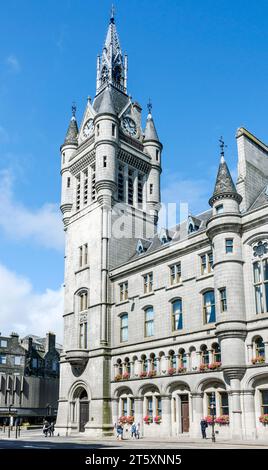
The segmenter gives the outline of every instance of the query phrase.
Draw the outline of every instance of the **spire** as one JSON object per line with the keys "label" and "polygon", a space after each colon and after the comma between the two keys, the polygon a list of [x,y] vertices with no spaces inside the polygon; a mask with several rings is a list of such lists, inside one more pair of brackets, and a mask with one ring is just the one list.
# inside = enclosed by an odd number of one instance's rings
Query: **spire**
{"label": "spire", "polygon": [[73,145],[77,145],[78,143],[78,138],[77,140],[78,132],[78,127],[76,119],[76,107],[75,103],[73,103],[72,108],[72,116],[65,138],[64,145],[72,144]]}
{"label": "spire", "polygon": [[110,86],[107,86],[104,91],[102,95],[102,99],[98,112],[99,114],[103,113],[116,114],[115,111],[112,99],[110,88]]}
{"label": "spire", "polygon": [[234,198],[240,203],[242,199],[240,195],[238,194],[234,183],[228,167],[224,157],[224,150],[225,146],[221,136],[220,143],[221,151],[220,158],[220,162],[216,180],[214,191],[212,196],[209,201],[209,204],[212,206],[214,202],[218,199],[225,198],[223,197],[230,198]]}
{"label": "spire", "polygon": [[148,108],[148,114],[145,129],[144,137],[144,141],[150,141],[154,140],[155,141],[159,141],[158,135],[156,130],[152,115],[151,113],[152,109],[152,104],[149,98],[149,102],[147,106]]}
{"label": "spire", "polygon": [[123,57],[118,34],[116,28],[114,7],[112,7],[109,24],[107,33],[101,57],[98,57],[97,64],[97,93],[109,83],[114,85],[117,88],[126,93],[127,85],[127,59]]}

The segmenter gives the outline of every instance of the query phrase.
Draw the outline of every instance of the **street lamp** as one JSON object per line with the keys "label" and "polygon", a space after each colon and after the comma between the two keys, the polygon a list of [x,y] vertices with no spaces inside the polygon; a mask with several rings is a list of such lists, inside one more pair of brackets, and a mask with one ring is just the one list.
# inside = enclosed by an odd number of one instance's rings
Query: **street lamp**
{"label": "street lamp", "polygon": [[212,403],[210,409],[211,409],[212,425],[212,442],[216,443],[215,434],[215,414],[216,410],[215,405],[216,404]]}

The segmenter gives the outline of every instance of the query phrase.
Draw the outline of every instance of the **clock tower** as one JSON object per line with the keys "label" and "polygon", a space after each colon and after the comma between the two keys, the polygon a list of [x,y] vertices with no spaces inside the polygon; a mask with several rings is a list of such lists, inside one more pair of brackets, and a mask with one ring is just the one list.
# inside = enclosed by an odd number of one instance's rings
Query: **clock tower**
{"label": "clock tower", "polygon": [[161,145],[154,123],[150,106],[144,130],[142,124],[142,107],[127,94],[127,56],[123,56],[112,12],[102,53],[97,59],[96,95],[93,102],[88,98],[85,111],[79,127],[77,122],[75,107],[61,151],[62,198],[61,207],[66,238],[65,254],[64,335],[64,349],[61,360],[61,374],[59,407],[56,427],[60,434],[82,431],[92,436],[110,434],[113,428],[110,403],[111,359],[113,348],[113,326],[111,322],[111,313],[114,302],[114,292],[109,277],[109,271],[116,266],[127,262],[134,253],[139,240],[151,238],[155,232],[160,204]]}

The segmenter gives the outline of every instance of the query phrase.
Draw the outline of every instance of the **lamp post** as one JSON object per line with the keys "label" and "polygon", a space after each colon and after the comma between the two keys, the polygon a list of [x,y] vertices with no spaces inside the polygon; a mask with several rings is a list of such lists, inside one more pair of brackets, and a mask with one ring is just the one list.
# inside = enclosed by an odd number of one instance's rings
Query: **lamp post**
{"label": "lamp post", "polygon": [[215,435],[215,414],[216,408],[215,410],[215,405],[216,404],[212,403],[210,408],[211,408],[212,425],[212,442],[214,443],[216,442]]}

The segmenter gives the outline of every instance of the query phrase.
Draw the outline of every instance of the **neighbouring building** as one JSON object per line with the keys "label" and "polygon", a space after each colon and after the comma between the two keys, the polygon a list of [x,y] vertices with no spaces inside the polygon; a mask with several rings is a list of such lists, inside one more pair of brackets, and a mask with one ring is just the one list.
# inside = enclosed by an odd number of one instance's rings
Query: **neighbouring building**
{"label": "neighbouring building", "polygon": [[20,340],[16,333],[13,333],[9,336],[0,336],[0,422],[7,421],[7,417],[11,417],[12,421],[16,418],[20,418],[20,422],[24,422],[37,423],[42,421],[45,416],[56,417],[59,393],[59,360],[61,347],[55,343],[55,335],[49,332],[44,339],[36,336],[28,336]]}
{"label": "neighbouring building", "polygon": [[162,149],[149,105],[149,111],[144,129],[141,120],[141,107],[127,92],[127,56],[123,57],[114,18],[112,14],[102,54],[97,60],[97,90],[93,102],[89,99],[79,128],[74,109],[65,140],[61,148],[62,195],[61,207],[66,236],[65,261],[64,344],[61,359],[60,393],[57,427],[59,434],[84,431],[90,436],[110,434],[117,420],[140,423],[141,433],[146,436],[200,436],[200,419],[205,416],[209,422],[213,413],[220,438],[268,438],[268,379],[268,146],[244,128],[239,128],[236,135],[238,150],[238,181],[234,184],[222,150],[215,188],[211,188],[210,209],[187,219],[172,230],[156,230],[160,203],[160,184]]}

